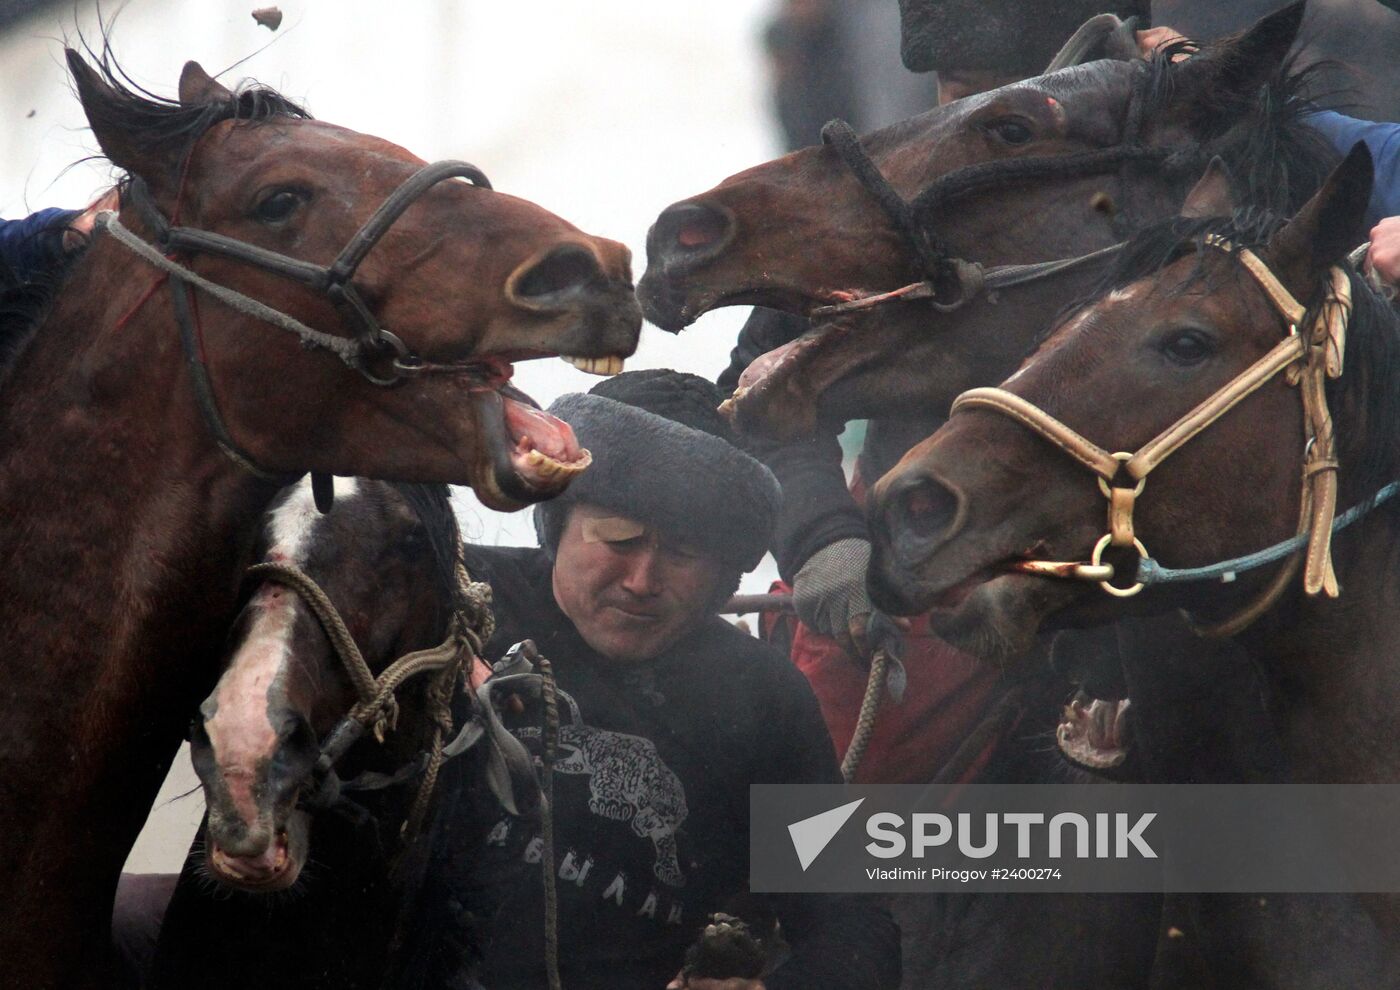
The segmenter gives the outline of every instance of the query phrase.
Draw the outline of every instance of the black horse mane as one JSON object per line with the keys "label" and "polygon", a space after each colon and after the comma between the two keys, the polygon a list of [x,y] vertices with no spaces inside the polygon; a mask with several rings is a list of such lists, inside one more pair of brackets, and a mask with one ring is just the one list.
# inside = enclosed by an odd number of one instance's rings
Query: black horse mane
{"label": "black horse mane", "polygon": [[427,484],[400,482],[389,482],[389,486],[402,498],[421,523],[426,534],[428,549],[432,557],[435,581],[442,600],[449,603],[454,610],[462,608],[461,590],[457,577],[457,550],[460,538],[460,531],[456,515],[451,505],[449,487],[444,484]]}
{"label": "black horse mane", "polygon": [[[1188,177],[1195,179],[1212,157],[1219,156],[1229,169],[1236,201],[1292,217],[1318,189],[1341,157],[1323,136],[1305,122],[1326,95],[1320,89],[1320,78],[1327,67],[1323,62],[1300,67],[1295,57],[1289,56],[1258,91],[1243,98],[1226,87],[1204,88],[1196,97],[1204,103],[1193,108],[1197,120],[1234,120],[1234,124],[1221,134],[1204,142],[1199,149],[1199,169]],[[1146,64],[1144,120],[1167,112],[1176,86],[1172,58],[1196,50],[1191,42],[1180,42],[1158,50]]]}
{"label": "black horse mane", "polygon": [[100,52],[88,49],[89,61],[107,87],[90,96],[85,107],[89,122],[96,130],[103,126],[152,144],[177,146],[181,159],[210,127],[225,120],[260,122],[275,119],[311,119],[309,112],[271,87],[245,79],[232,89],[228,98],[190,105],[155,94],[136,83],[115,59],[109,44],[105,38]]}
{"label": "black horse mane", "polygon": [[[1348,327],[1343,376],[1328,383],[1328,400],[1337,424],[1343,485],[1362,500],[1400,476],[1400,355],[1400,312],[1346,261],[1340,262],[1351,282],[1353,313]],[[1174,291],[1181,291],[1204,280],[1211,289],[1223,288],[1223,270],[1215,266],[1213,277],[1203,260],[1219,249],[1205,246],[1208,237],[1227,239],[1233,250],[1261,248],[1287,220],[1273,211],[1246,206],[1228,217],[1176,218],[1155,224],[1133,235],[1111,269],[1085,299],[1068,308],[1065,313],[1081,310],[1113,290],[1152,276],[1176,260],[1194,253],[1197,259],[1193,273]],[[1312,300],[1299,300],[1311,305],[1303,325],[1310,325],[1323,299],[1320,290]]]}
{"label": "black horse mane", "polygon": [[[1199,130],[1208,130],[1214,121],[1234,122],[1214,136],[1161,149],[1164,155],[1155,166],[1139,165],[1128,168],[1159,168],[1168,181],[1181,184],[1183,194],[1217,155],[1227,164],[1237,201],[1292,216],[1321,185],[1340,157],[1325,138],[1305,122],[1323,96],[1319,82],[1326,63],[1300,67],[1293,57],[1285,59],[1260,88],[1244,96],[1228,87],[1201,86],[1193,95],[1189,121]],[[1181,65],[1173,65],[1173,57],[1198,50],[1192,42],[1180,42],[1157,51],[1149,60],[1128,62],[1132,77],[1125,114],[1123,145],[1063,156],[1006,158],[966,166],[922,189],[909,206],[921,218],[971,192],[1043,178],[1075,178],[1104,167],[1103,155],[1115,150],[1129,153],[1153,121],[1181,115],[1174,98]],[[917,126],[923,115],[880,130],[867,138],[871,149],[901,142]],[[1125,64],[1119,60],[1063,69],[1087,73],[1110,71],[1093,67]]]}

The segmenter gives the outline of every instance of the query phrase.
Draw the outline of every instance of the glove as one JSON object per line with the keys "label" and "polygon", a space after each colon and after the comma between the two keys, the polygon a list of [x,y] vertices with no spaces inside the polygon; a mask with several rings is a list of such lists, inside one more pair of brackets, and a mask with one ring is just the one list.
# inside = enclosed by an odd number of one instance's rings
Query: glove
{"label": "glove", "polygon": [[866,591],[866,575],[871,553],[870,543],[864,539],[851,538],[836,541],[813,554],[795,576],[793,592],[795,610],[802,622],[815,632],[838,639],[851,638],[853,625],[858,618],[863,621],[874,609]]}
{"label": "glove", "polygon": [[[899,632],[909,630],[908,620],[889,618],[876,613],[866,591],[866,575],[871,553],[869,541],[850,537],[833,543],[813,554],[797,573],[794,581],[793,596],[796,613],[804,625],[816,632],[834,638],[850,655],[868,662],[875,650],[881,646],[891,649],[897,644]],[[879,621],[872,622],[872,616],[878,616]]]}

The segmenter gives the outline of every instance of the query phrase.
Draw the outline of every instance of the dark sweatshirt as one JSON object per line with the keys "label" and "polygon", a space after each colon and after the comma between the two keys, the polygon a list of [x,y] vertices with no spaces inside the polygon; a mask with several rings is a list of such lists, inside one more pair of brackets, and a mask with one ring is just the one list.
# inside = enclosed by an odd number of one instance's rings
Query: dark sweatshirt
{"label": "dark sweatshirt", "polygon": [[[48,208],[21,219],[11,220],[0,219],[0,273],[8,272],[12,278],[21,282],[32,280],[62,265],[65,255],[62,238],[67,225],[80,215],[81,211]],[[6,280],[0,275],[0,287]]]}
{"label": "dark sweatshirt", "polygon": [[[530,638],[552,662],[561,691],[561,737],[554,778],[560,957],[563,984],[571,990],[662,990],[708,917],[747,890],[749,784],[838,781],[836,759],[813,694],[800,673],[764,644],[716,617],[707,620],[653,661],[624,666],[605,660],[585,643],[552,599],[550,561],[540,549],[470,548],[469,564],[475,577],[492,584],[498,628],[486,651],[493,660],[519,639]],[[544,986],[541,857],[536,823],[502,815],[450,771],[445,780],[427,897],[451,906],[426,912],[437,919],[471,918],[482,957],[479,980],[490,990],[535,990]],[[898,986],[899,933],[887,914],[862,898],[791,895],[767,899],[793,949],[790,958],[765,981],[770,990],[873,990]],[[532,707],[506,724],[538,754],[540,713]],[[496,819],[484,848],[450,838],[474,833],[479,808]],[[467,985],[461,973],[436,985]]]}

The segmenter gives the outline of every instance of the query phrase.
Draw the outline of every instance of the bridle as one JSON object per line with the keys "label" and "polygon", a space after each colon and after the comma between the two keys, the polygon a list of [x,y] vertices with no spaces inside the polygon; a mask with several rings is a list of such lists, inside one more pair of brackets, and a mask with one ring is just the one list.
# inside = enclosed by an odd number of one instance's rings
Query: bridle
{"label": "bridle", "polygon": [[[1231,254],[1250,274],[1287,325],[1287,336],[1265,355],[1135,452],[1108,452],[1029,401],[1001,388],[977,388],[963,393],[952,405],[952,414],[969,409],[985,409],[1006,415],[1044,438],[1097,476],[1098,487],[1108,501],[1107,532],[1096,542],[1088,562],[1028,560],[1011,565],[1013,570],[1036,575],[1095,582],[1110,595],[1130,598],[1149,584],[1215,578],[1231,581],[1239,573],[1288,556],[1289,561],[1256,601],[1230,620],[1206,631],[1229,636],[1248,625],[1276,601],[1296,571],[1299,551],[1304,549],[1304,592],[1335,597],[1340,593],[1331,559],[1331,535],[1392,495],[1400,486],[1389,486],[1362,506],[1336,518],[1338,460],[1333,422],[1326,402],[1325,383],[1342,375],[1346,332],[1351,313],[1351,283],[1343,267],[1330,268],[1324,298],[1310,326],[1300,331],[1307,312],[1256,254],[1218,237],[1209,237],[1204,246]],[[1176,571],[1158,566],[1134,532],[1133,513],[1150,473],[1180,447],[1279,374],[1299,390],[1303,407],[1304,441],[1299,528],[1296,537],[1260,552],[1204,568]],[[1132,551],[1138,555],[1137,575],[1131,586],[1114,585],[1115,568],[1102,560],[1109,547]]]}
{"label": "bridle", "polygon": [[[197,316],[188,290],[193,286],[233,309],[297,336],[305,348],[328,350],[374,385],[393,386],[410,376],[445,373],[461,374],[481,378],[485,388],[499,383],[503,372],[495,361],[479,360],[443,363],[426,362],[378,320],[353,282],[360,264],[406,210],[438,183],[455,178],[466,178],[474,185],[487,190],[492,186],[480,169],[463,161],[445,160],[422,167],[390,194],[329,265],[321,266],[211,231],[172,224],[155,203],[144,182],[138,176],[131,179],[124,196],[155,234],[156,244],[150,244],[121,223],[115,212],[99,213],[95,225],[112,236],[114,240],[162,272],[168,280],[183,352],[201,413],[219,448],[240,466],[259,478],[285,485],[289,476],[264,469],[234,442],[217,407],[204,357]],[[308,287],[331,301],[351,333],[343,336],[314,329],[286,313],[230,287],[210,281],[174,259],[179,254],[210,254],[229,258]],[[391,373],[383,377],[369,368],[369,358],[389,355]]]}
{"label": "bridle", "polygon": [[822,140],[877,202],[901,238],[923,277],[896,290],[813,309],[811,317],[819,319],[836,317],[897,301],[925,300],[941,313],[959,309],[983,294],[1029,284],[1112,257],[1125,246],[1123,241],[1082,255],[1033,264],[985,266],[958,256],[937,232],[933,219],[939,210],[972,193],[1040,178],[1072,178],[1118,171],[1127,209],[1128,171],[1133,165],[1160,164],[1169,171],[1183,171],[1200,160],[1200,153],[1191,147],[1150,147],[1141,143],[1141,130],[1147,102],[1148,75],[1143,70],[1134,81],[1121,141],[1113,146],[1061,156],[1040,156],[967,165],[942,176],[908,201],[896,191],[869,156],[851,126],[841,119],[829,121],[822,130]]}
{"label": "bridle", "polygon": [[[492,695],[522,677],[493,678],[478,688],[470,717],[453,736],[452,698],[468,681],[468,671],[480,662],[484,643],[494,631],[490,586],[470,579],[462,559],[460,539],[456,564],[457,595],[446,638],[437,646],[404,654],[374,676],[335,605],[315,581],[297,566],[286,562],[264,562],[248,568],[247,577],[278,583],[295,592],[319,622],[359,698],[320,742],[310,790],[299,799],[302,806],[314,810],[335,806],[344,793],[380,790],[420,778],[420,783],[402,833],[406,843],[420,829],[442,765],[485,739],[491,748],[490,784],[509,811],[516,814],[518,806],[510,781],[532,778],[530,757],[521,744],[501,725]],[[422,676],[434,677],[427,693],[432,735],[427,747],[390,774],[366,771],[346,781],[339,778],[335,768],[351,747],[369,732],[382,744],[388,731],[397,727],[399,708],[396,695],[406,682]]]}
{"label": "bridle", "polygon": [[[554,846],[553,766],[559,741],[558,690],[551,664],[528,639],[514,645],[475,690],[470,715],[451,739],[453,699],[459,688],[469,690],[468,668],[480,664],[484,644],[494,632],[491,587],[472,580],[465,566],[461,536],[457,534],[454,569],[458,592],[446,639],[438,646],[401,656],[375,678],[334,605],[315,581],[298,567],[284,562],[267,562],[248,568],[247,576],[281,584],[298,594],[319,622],[357,692],[359,699],[323,739],[311,777],[311,788],[299,797],[298,806],[312,812],[336,807],[347,793],[383,790],[421,777],[412,805],[398,833],[400,856],[407,852],[423,827],[442,766],[480,744],[487,746],[483,771],[490,791],[508,814],[518,817],[539,814],[542,845],[541,877],[544,896],[545,963],[550,988],[561,987],[558,971],[558,917]],[[427,692],[434,732],[428,746],[392,773],[365,771],[346,781],[337,776],[336,764],[369,731],[382,743],[387,731],[396,727],[398,715],[397,690],[411,678],[435,673]],[[543,703],[544,720],[540,771],[523,743],[505,727],[500,717],[498,695],[518,700],[537,699]],[[404,902],[394,927],[393,952],[401,947],[409,917],[409,903]]]}

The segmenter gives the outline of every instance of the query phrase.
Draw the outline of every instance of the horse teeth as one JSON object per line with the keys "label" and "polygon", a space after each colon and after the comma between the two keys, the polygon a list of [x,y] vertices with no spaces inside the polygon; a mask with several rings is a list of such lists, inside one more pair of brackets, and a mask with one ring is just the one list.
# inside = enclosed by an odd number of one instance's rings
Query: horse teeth
{"label": "horse teeth", "polygon": [[591,462],[591,454],[586,450],[582,450],[578,459],[571,463],[565,463],[544,454],[536,449],[532,449],[524,458],[526,465],[540,481],[549,482],[564,478],[569,478],[585,470]]}
{"label": "horse teeth", "polygon": [[723,416],[733,421],[737,413],[737,403],[741,401],[750,390],[750,387],[740,386],[734,390],[733,394],[727,398],[717,407],[717,411]]}
{"label": "horse teeth", "polygon": [[562,355],[563,360],[586,373],[603,376],[611,376],[621,373],[624,369],[625,362],[623,358],[615,355],[598,358],[592,358]]}

